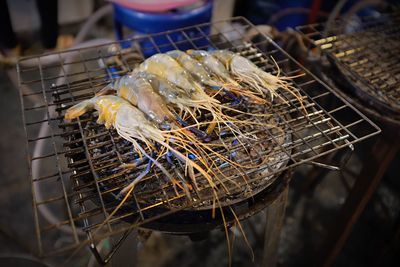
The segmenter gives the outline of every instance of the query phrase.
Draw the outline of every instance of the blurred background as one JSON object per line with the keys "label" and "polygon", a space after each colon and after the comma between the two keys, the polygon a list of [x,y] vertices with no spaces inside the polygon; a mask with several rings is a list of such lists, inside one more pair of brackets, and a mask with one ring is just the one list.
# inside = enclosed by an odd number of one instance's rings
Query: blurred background
{"label": "blurred background", "polygon": [[[15,65],[19,57],[55,52],[67,49],[103,44],[108,42],[207,22],[227,19],[233,16],[243,16],[257,26],[259,30],[274,40],[293,57],[339,91],[344,91],[344,97],[361,109],[363,104],[351,99],[344,86],[329,78],[332,73],[327,59],[318,54],[296,30],[296,26],[331,21],[342,17],[357,22],[366,17],[378,17],[383,13],[396,11],[400,1],[356,0],[341,1],[293,0],[207,0],[143,1],[115,0],[111,1],[89,0],[52,0],[1,0],[0,54],[0,122],[2,126],[0,137],[0,266],[59,266],[69,255],[65,255],[43,259],[38,256],[32,201],[32,190],[29,176],[25,146],[26,138],[23,126],[17,76]],[[398,266],[400,259],[400,191],[398,145],[399,130],[397,117],[388,122],[379,116],[380,110],[369,106],[365,112],[385,131],[386,144],[377,136],[358,144],[348,158],[343,171],[330,171],[309,165],[296,168],[289,188],[289,197],[278,252],[278,266],[300,266],[319,265],[324,250],[325,242],[336,222],[340,225],[343,205],[353,195],[358,201],[350,212],[356,216],[347,216],[352,223],[344,242],[336,255],[333,266]],[[222,231],[214,231],[206,239],[195,242],[187,238],[153,232],[151,236],[146,232],[136,234],[146,242],[127,241],[131,246],[125,246],[108,266],[223,266],[228,264],[225,236]],[[257,257],[263,257],[263,226],[266,220],[264,212],[260,212],[243,223],[251,245]],[[238,238],[233,255],[233,266],[262,266],[256,262],[252,262],[249,250],[244,241]],[[89,249],[84,249],[67,265],[74,266],[99,266]],[[61,232],[44,241],[58,246],[71,238],[68,234]],[[361,177],[369,172],[365,170],[367,163],[378,164],[371,178]],[[323,159],[327,164],[340,165],[343,155]],[[372,152],[385,145],[387,149],[382,155]],[[371,183],[359,186],[356,193],[353,188],[364,179]],[[49,61],[42,64],[52,65],[57,59],[49,57]],[[181,20],[170,23],[175,15],[181,15]],[[33,105],[36,99],[33,95],[29,100]],[[390,158],[383,157],[390,152]]]}

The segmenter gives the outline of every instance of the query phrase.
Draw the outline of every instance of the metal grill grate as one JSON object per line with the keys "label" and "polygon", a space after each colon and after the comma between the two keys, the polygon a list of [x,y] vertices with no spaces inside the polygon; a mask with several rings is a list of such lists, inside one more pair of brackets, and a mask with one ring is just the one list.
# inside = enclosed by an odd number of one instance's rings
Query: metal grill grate
{"label": "metal grill grate", "polygon": [[383,15],[377,18],[366,18],[359,21],[351,20],[338,20],[331,25],[317,24],[302,26],[297,28],[304,36],[316,46],[320,47],[327,56],[350,81],[354,85],[357,95],[367,103],[374,105],[378,110],[382,110],[396,114],[400,114],[400,71],[399,67],[400,61],[399,51],[400,45],[400,11],[389,14]]}
{"label": "metal grill grate", "polygon": [[[118,204],[115,195],[123,185],[137,175],[138,170],[125,170],[120,167],[122,163],[128,163],[137,158],[130,145],[119,137],[115,132],[95,123],[96,113],[88,114],[75,121],[68,123],[62,120],[65,110],[73,104],[90,97],[110,80],[131,70],[146,57],[154,53],[177,49],[230,49],[250,59],[267,72],[279,73],[270,57],[276,61],[281,70],[281,75],[292,76],[291,83],[301,93],[308,115],[302,113],[299,102],[284,92],[279,92],[289,103],[263,107],[243,107],[254,111],[271,113],[270,122],[279,126],[285,133],[268,128],[258,129],[244,129],[247,134],[257,134],[259,139],[245,142],[245,146],[253,148],[248,152],[238,149],[238,153],[243,153],[241,160],[267,158],[262,167],[245,171],[248,180],[245,184],[242,177],[228,167],[224,168],[225,182],[231,179],[240,184],[244,189],[221,194],[223,205],[235,208],[235,203],[246,199],[270,185],[282,171],[304,163],[313,163],[315,159],[374,135],[380,131],[378,127],[333,92],[324,84],[295,61],[276,44],[264,35],[259,35],[255,41],[248,40],[245,33],[256,28],[243,18],[234,18],[230,20],[200,25],[115,43],[26,58],[19,60],[18,69],[24,123],[27,135],[27,149],[30,164],[37,237],[41,254],[49,255],[70,250],[81,244],[90,242],[116,234],[121,234],[133,228],[169,219],[182,224],[199,223],[198,213],[203,218],[212,216],[209,208],[213,201],[208,193],[193,192],[191,201],[181,191],[177,191],[155,171],[137,186],[130,201],[115,214],[103,230],[93,235],[99,225]],[[57,235],[60,230],[70,234],[71,239],[61,246],[49,242],[49,236]],[[362,134],[354,134],[357,127],[365,129]],[[205,183],[200,188],[205,192],[210,191]],[[57,213],[57,219],[48,211]]]}

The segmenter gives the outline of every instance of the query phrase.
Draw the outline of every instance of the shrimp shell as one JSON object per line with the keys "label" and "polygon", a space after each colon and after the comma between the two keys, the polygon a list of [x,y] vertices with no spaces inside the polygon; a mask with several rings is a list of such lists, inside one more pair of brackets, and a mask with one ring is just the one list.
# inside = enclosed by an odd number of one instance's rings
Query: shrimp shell
{"label": "shrimp shell", "polygon": [[204,50],[188,50],[187,53],[192,56],[207,67],[216,77],[218,77],[225,82],[235,86],[239,86],[237,82],[231,78],[229,72],[223,64],[216,58],[211,54]]}
{"label": "shrimp shell", "polygon": [[99,114],[98,118],[97,123],[105,125],[107,129],[114,125],[117,112],[122,106],[129,103],[118,97],[114,96],[101,96],[95,97],[81,102],[73,106],[66,111],[65,116],[65,120],[71,120],[80,116],[86,113],[91,110],[96,109]]}
{"label": "shrimp shell", "polygon": [[184,99],[190,100],[190,98],[188,94],[182,89],[181,89],[175,85],[164,79],[159,76],[150,73],[144,72],[142,72],[141,76],[147,80],[152,86],[154,90],[158,92],[161,96],[163,96],[168,103],[172,103],[176,104],[177,99],[182,98],[186,98]]}
{"label": "shrimp shell", "polygon": [[153,120],[158,123],[161,124],[165,122],[173,120],[173,116],[169,110],[163,98],[155,91],[150,83],[143,77],[144,73],[138,72],[137,73],[131,74],[126,75],[119,78],[101,90],[97,95],[107,94],[110,89],[116,91],[118,96],[128,101],[133,105],[136,106]]}
{"label": "shrimp shell", "polygon": [[216,51],[211,51],[210,54],[217,58],[217,59],[223,63],[228,70],[230,69],[230,62],[233,57],[235,54],[234,52],[227,50],[214,50]]}
{"label": "shrimp shell", "polygon": [[204,67],[201,63],[184,52],[177,50],[173,50],[166,53],[173,58],[185,68],[192,76],[196,78],[202,83],[209,86],[214,87],[221,87],[221,84],[211,78],[210,74]]}
{"label": "shrimp shell", "polygon": [[198,86],[200,85],[195,84],[191,77],[181,65],[174,59],[170,56],[166,54],[155,54],[141,63],[136,71],[141,71],[150,73],[161,77],[165,79],[186,91],[190,95],[199,90],[203,90]]}
{"label": "shrimp shell", "polygon": [[112,126],[118,130],[121,127],[135,129],[136,133],[132,132],[131,134],[136,137],[145,136],[151,137],[151,139],[158,140],[163,140],[163,137],[161,133],[154,124],[147,120],[143,112],[138,109],[125,100],[117,96],[107,95],[103,96],[96,96],[90,99],[81,102],[69,108],[64,116],[67,121],[78,117],[92,110],[97,110],[99,114],[97,123],[104,124],[108,129]]}

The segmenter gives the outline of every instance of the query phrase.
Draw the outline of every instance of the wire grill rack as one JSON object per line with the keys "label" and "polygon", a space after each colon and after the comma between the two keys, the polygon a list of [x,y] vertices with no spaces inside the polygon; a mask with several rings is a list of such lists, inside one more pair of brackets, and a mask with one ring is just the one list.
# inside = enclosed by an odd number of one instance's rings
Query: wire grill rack
{"label": "wire grill rack", "polygon": [[[115,249],[129,230],[166,218],[178,218],[183,225],[192,215],[203,212],[211,213],[207,208],[210,203],[209,195],[196,194],[191,201],[184,194],[172,191],[172,185],[154,173],[137,186],[130,201],[117,212],[101,231],[95,231],[119,202],[115,198],[115,193],[138,173],[119,169],[122,163],[135,157],[129,144],[117,136],[115,132],[95,123],[96,113],[88,114],[75,121],[65,122],[62,117],[66,109],[75,103],[91,97],[110,80],[131,70],[146,57],[154,53],[177,49],[229,49],[241,54],[254,62],[261,68],[274,74],[279,72],[271,58],[275,60],[281,71],[281,75],[292,76],[291,83],[301,94],[307,113],[303,114],[299,102],[283,91],[279,93],[289,104],[277,103],[258,112],[272,112],[271,121],[283,129],[285,133],[265,128],[257,140],[248,145],[259,148],[256,158],[262,156],[268,158],[263,167],[246,172],[251,185],[250,192],[222,196],[225,206],[234,207],[235,199],[243,200],[268,186],[283,171],[303,163],[316,163],[316,159],[379,133],[379,128],[293,59],[268,37],[261,34],[254,40],[248,40],[246,33],[257,29],[243,17],[199,25],[114,43],[25,58],[20,60],[17,67],[19,78],[24,127],[26,131],[28,160],[30,168],[36,227],[40,255],[51,255],[69,251],[83,244],[91,244],[112,235],[122,235],[116,244]],[[68,233],[71,238],[61,245],[50,242],[48,237],[56,235],[61,231]],[[230,172],[230,177],[245,187],[241,178]],[[357,127],[364,128],[363,134],[354,134]]]}
{"label": "wire grill rack", "polygon": [[400,114],[400,71],[399,67],[400,61],[399,51],[400,45],[400,11],[388,14],[384,14],[376,18],[369,17],[358,20],[345,19],[336,21],[331,25],[321,24],[315,24],[297,27],[297,30],[305,36],[314,45],[319,47],[346,77],[353,85],[355,92],[359,98],[381,111],[388,112],[396,115]]}

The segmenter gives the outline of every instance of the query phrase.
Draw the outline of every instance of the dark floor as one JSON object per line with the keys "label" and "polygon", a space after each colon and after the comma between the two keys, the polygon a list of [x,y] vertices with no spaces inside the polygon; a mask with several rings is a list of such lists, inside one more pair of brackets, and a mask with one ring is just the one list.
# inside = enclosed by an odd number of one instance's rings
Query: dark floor
{"label": "dark floor", "polygon": [[[28,177],[25,153],[25,145],[18,94],[7,75],[14,70],[0,70],[1,103],[0,122],[3,127],[0,136],[0,205],[1,209],[0,224],[0,258],[8,255],[31,256],[37,248],[34,230],[30,185]],[[321,178],[313,193],[309,191],[300,191],[306,181],[310,166],[297,169],[291,183],[288,208],[279,251],[279,266],[309,266],[319,255],[321,245],[326,235],[326,226],[334,221],[339,208],[346,198],[346,190],[335,172],[331,172],[325,177]],[[336,262],[335,266],[395,266],[399,261],[399,223],[400,205],[399,158],[396,158],[354,229],[343,251]],[[215,231],[204,241],[193,243],[188,238],[164,235],[153,233],[146,243],[140,246],[138,257],[139,266],[226,266],[228,261],[225,237],[222,231]],[[256,256],[256,263],[251,263],[250,250],[244,243],[240,233],[236,228],[232,230],[236,237],[233,259],[233,266],[258,266],[261,255],[263,226],[265,221],[264,214],[260,213],[242,224]],[[346,166],[357,174],[362,167],[359,155],[367,155],[375,140],[370,140],[356,146],[356,151]],[[89,252],[84,251],[79,259],[73,261],[73,266],[85,266],[94,262]],[[60,235],[56,241],[60,243],[65,236]],[[60,259],[52,259],[48,262],[60,262]],[[353,179],[348,177],[349,182],[353,184]]]}

